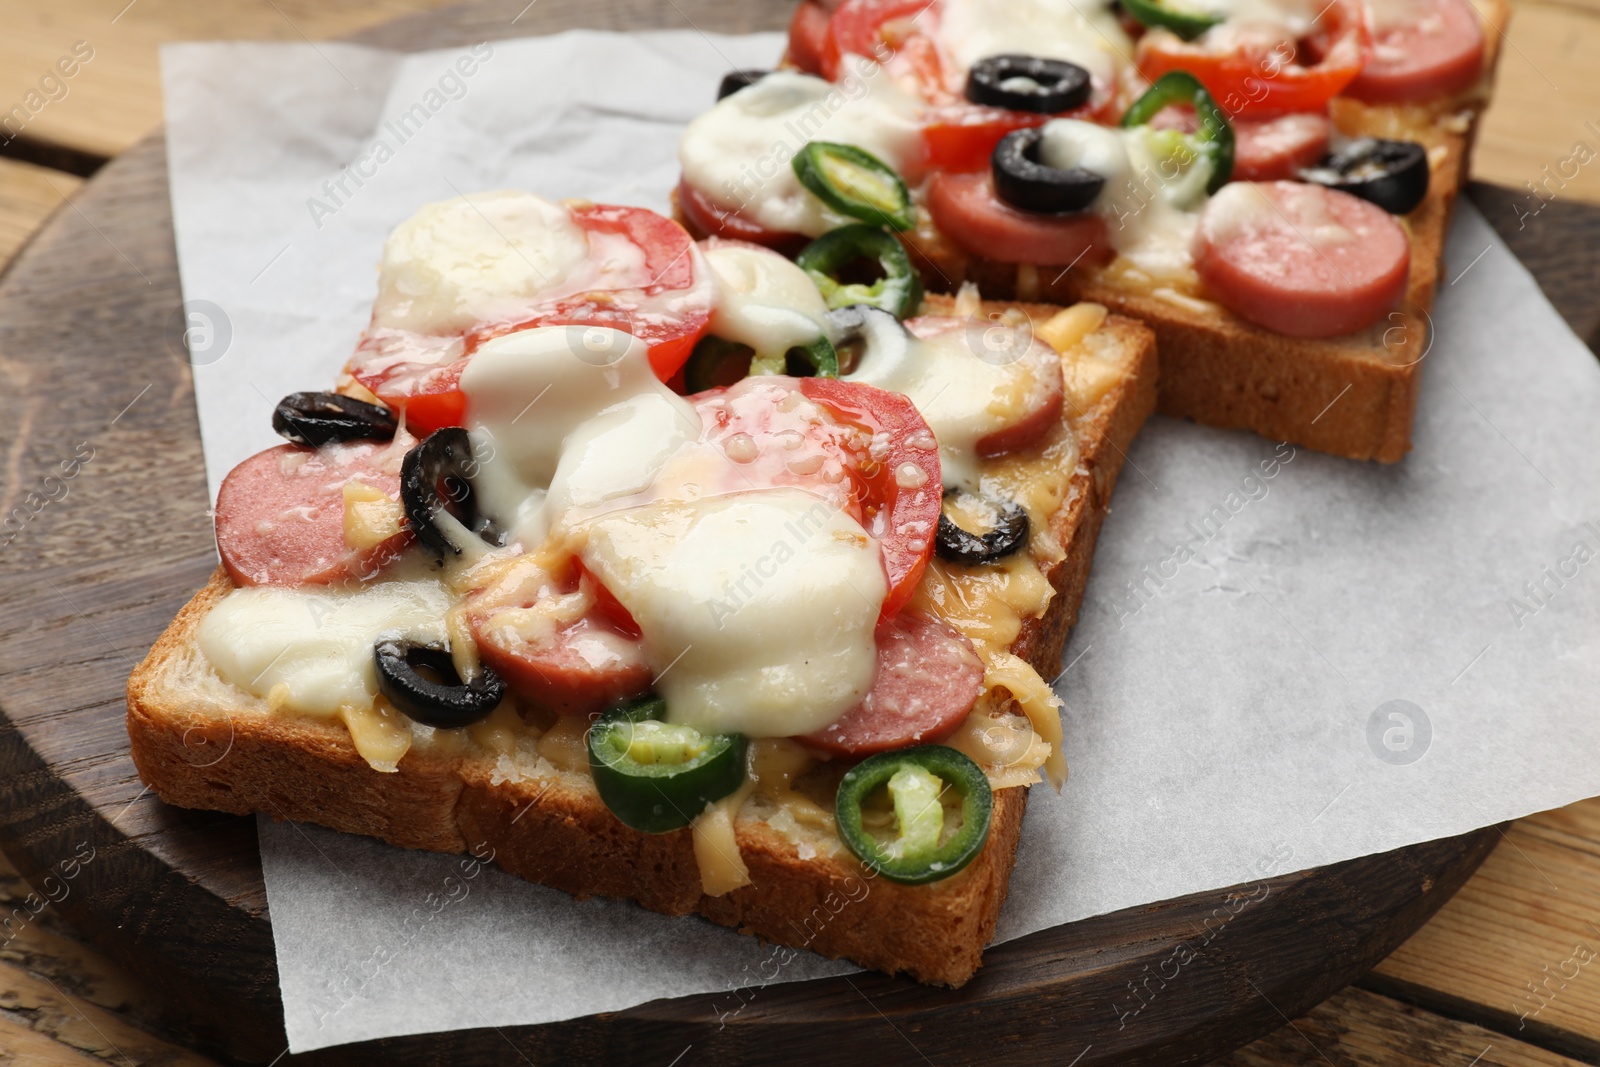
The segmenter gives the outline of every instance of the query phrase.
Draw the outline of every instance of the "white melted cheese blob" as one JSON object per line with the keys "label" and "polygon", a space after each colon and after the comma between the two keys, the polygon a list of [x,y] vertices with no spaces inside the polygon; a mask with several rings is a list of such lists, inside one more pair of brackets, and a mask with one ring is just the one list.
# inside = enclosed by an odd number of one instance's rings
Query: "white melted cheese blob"
{"label": "white melted cheese blob", "polygon": [[896,88],[874,63],[863,59],[836,85],[809,75],[780,70],[729,96],[687,125],[678,146],[684,180],[722,209],[737,212],[772,231],[814,236],[855,221],[830,210],[798,181],[790,161],[810,141],[824,141],[860,147],[901,173],[921,149],[916,101]]}
{"label": "white melted cheese blob", "polygon": [[1105,219],[1113,247],[1146,274],[1159,279],[1179,278],[1192,270],[1191,244],[1206,197],[1207,168],[1197,162],[1187,167],[1161,150],[1176,139],[1176,134],[1142,127],[1123,130],[1072,119],[1056,119],[1042,127],[1039,151],[1040,162],[1059,169],[1082,167],[1106,179],[1104,187],[1090,208]]}
{"label": "white melted cheese blob", "polygon": [[780,355],[792,347],[807,345],[824,336],[827,305],[812,279],[799,266],[773,251],[748,245],[721,243],[705,248],[704,257],[711,269],[719,292],[708,332],[717,337],[750,346],[756,353]]}
{"label": "white melted cheese blob", "polygon": [[1087,70],[1097,82],[1111,84],[1126,66],[1134,48],[1105,0],[944,0],[936,40],[964,71],[983,58],[1003,54],[1022,54],[1069,61]]}
{"label": "white melted cheese blob", "polygon": [[593,507],[607,499],[642,492],[665,462],[685,442],[698,440],[702,423],[693,407],[655,378],[644,341],[621,332],[599,327],[564,326],[529,329],[497,338],[479,348],[461,375],[477,466],[472,478],[479,506],[528,550],[542,541],[555,521],[570,507]]}
{"label": "white melted cheese blob", "polygon": [[1261,183],[1229,182],[1213,197],[1204,215],[1203,236],[1210,244],[1217,245],[1291,227],[1302,240],[1289,243],[1303,257],[1319,255],[1357,240],[1357,234],[1342,223],[1328,208],[1332,198],[1324,187],[1305,183],[1273,183],[1274,195],[1282,201],[1281,206],[1268,198]]}
{"label": "white melted cheese blob", "polygon": [[281,685],[284,705],[304,714],[333,716],[343,708],[371,707],[378,691],[372,650],[379,635],[393,631],[433,644],[442,644],[446,637],[444,617],[455,600],[442,583],[418,567],[400,569],[392,576],[357,588],[256,586],[233,589],[203,618],[197,634],[200,650],[223,680],[263,699]]}
{"label": "white melted cheese blob", "polygon": [[887,589],[879,545],[853,519],[802,489],[777,488],[687,501],[665,501],[605,516],[591,523],[581,557],[586,567],[614,593],[639,625],[670,720],[709,732],[739,732],[751,737],[794,736],[822,728],[860,701],[873,682],[877,658],[874,629]]}
{"label": "white melted cheese blob", "polygon": [[1029,398],[1039,389],[1041,364],[1054,365],[1054,353],[1047,362],[1036,358],[1045,352],[1013,351],[1011,344],[1043,345],[1024,328],[979,321],[924,339],[907,336],[891,319],[868,315],[866,344],[859,362],[844,378],[905,395],[926,421],[938,444],[944,485],[978,490],[981,459],[976,446],[980,440],[1015,423],[1029,408]]}
{"label": "white melted cheese blob", "polygon": [[1325,2],[1315,3],[1310,0],[1184,0],[1177,8],[1224,19],[1226,24],[1214,30],[1212,40],[1223,41],[1241,29],[1271,29],[1292,40],[1310,35],[1317,17],[1325,8]]}
{"label": "white melted cheese blob", "polygon": [[538,295],[559,286],[577,266],[589,258],[589,240],[564,207],[525,192],[508,190],[478,193],[426,205],[394,229],[385,244],[377,298],[374,305],[373,326],[438,335],[459,333],[481,324],[513,318]]}

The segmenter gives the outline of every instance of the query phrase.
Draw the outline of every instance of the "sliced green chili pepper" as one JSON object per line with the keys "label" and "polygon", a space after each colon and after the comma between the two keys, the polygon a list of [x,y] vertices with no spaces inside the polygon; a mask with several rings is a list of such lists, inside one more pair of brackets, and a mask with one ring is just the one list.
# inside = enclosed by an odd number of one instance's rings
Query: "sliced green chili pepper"
{"label": "sliced green chili pepper", "polygon": [[[864,864],[895,883],[922,884],[948,878],[969,864],[980,852],[988,835],[992,808],[992,792],[984,772],[968,757],[947,746],[927,745],[871,756],[846,773],[836,793],[836,820],[841,840]],[[887,790],[896,835],[885,842],[867,828],[864,806],[879,788]],[[960,799],[960,824],[952,830],[946,824],[942,794],[952,788]]]}
{"label": "sliced green chili pepper", "polygon": [[1208,163],[1210,171],[1206,192],[1214,194],[1230,179],[1233,169],[1235,141],[1233,130],[1226,115],[1208,92],[1193,75],[1183,71],[1172,71],[1161,76],[1127,111],[1120,122],[1123,128],[1146,126],[1167,106],[1193,106],[1199,127],[1194,134],[1171,132],[1173,145],[1185,145]]}
{"label": "sliced green chili pepper", "polygon": [[[914,313],[920,305],[923,293],[921,281],[900,241],[883,229],[865,224],[854,224],[830,231],[808,244],[795,261],[813,280],[831,309],[864,304],[881,308],[902,319]],[[859,261],[875,261],[883,275],[871,283],[843,281],[842,273]]]}
{"label": "sliced green chili pepper", "polygon": [[797,377],[838,377],[839,367],[836,350],[824,336],[806,345],[793,347],[782,353],[757,353],[747,345],[708,335],[698,342],[685,366],[685,390],[690,393],[731,385],[751,375],[785,374]]}
{"label": "sliced green chili pepper", "polygon": [[792,158],[792,167],[800,182],[828,206],[845,215],[898,230],[909,230],[914,225],[914,211],[909,190],[896,172],[872,154],[853,146],[813,140]]}
{"label": "sliced green chili pepper", "polygon": [[1170,0],[1121,0],[1125,10],[1146,27],[1169,29],[1185,41],[1192,40],[1223,20],[1223,15],[1207,13],[1192,9],[1182,10]]}
{"label": "sliced green chili pepper", "polygon": [[746,779],[747,739],[739,734],[708,735],[687,726],[665,722],[666,706],[662,698],[650,697],[611,709],[597,720],[588,733],[589,763],[598,792],[609,809],[627,826],[645,833],[664,833],[687,826],[712,803],[736,791]]}

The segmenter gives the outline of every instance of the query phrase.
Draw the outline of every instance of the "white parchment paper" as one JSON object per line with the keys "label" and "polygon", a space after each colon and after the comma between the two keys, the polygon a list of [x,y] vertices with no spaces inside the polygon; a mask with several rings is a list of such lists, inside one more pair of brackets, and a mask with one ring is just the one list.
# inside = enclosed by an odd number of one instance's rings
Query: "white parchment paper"
{"label": "white parchment paper", "polygon": [[[1063,796],[1034,789],[1000,940],[1100,913],[1447,836],[1600,793],[1600,423],[1600,369],[1473,208],[1463,203],[1452,236],[1410,458],[1389,468],[1335,459],[1256,438],[1155,418],[1130,453],[1057,688],[1065,699],[1071,779]],[[665,209],[679,127],[707,106],[725,69],[771,64],[778,37],[579,33],[403,57],[349,46],[179,45],[163,50],[173,208],[206,458],[212,489],[235,461],[275,442],[267,420],[278,396],[330,383],[367,319],[384,235],[421,203],[503,185]],[[738,1008],[730,991],[850,969],[803,953],[793,959],[697,919],[667,919],[623,903],[575,900],[463,858],[407,852],[329,831],[262,820],[261,843],[288,1029],[295,1051],[387,1035],[555,1020],[677,995],[702,994],[709,1018]]]}

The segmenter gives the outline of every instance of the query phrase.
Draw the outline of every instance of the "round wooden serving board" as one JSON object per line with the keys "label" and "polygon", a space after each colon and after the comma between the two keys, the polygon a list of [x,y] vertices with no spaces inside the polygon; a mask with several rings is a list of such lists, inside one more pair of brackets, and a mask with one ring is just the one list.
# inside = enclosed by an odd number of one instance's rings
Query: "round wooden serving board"
{"label": "round wooden serving board", "polygon": [[[249,1062],[272,1062],[285,1050],[274,957],[253,820],[166,807],[142,789],[127,749],[124,688],[129,672],[214,565],[211,525],[190,378],[177,334],[180,302],[162,138],[157,134],[106,167],[0,276],[0,514],[24,517],[0,532],[5,611],[0,618],[0,845],[33,884],[100,946],[166,994],[203,1045]],[[652,1003],[629,1011],[537,1027],[464,1031],[351,1046],[278,1062],[490,1063],[527,1061],[669,1063],[692,1045],[691,1064],[769,1064],[824,1056],[830,1061],[941,1063],[1170,1064],[1206,1061],[1285,1023],[1355,979],[1420,926],[1469,876],[1497,840],[1493,829],[1271,880],[1269,891],[1167,984],[1156,975],[1180,942],[1191,941],[1228,897],[1224,890],[1143,907],[1039,933],[990,950],[978,977],[956,992],[872,974],[763,988],[724,1029],[711,995]],[[361,38],[382,46],[418,50],[583,26],[612,29],[670,26],[734,32],[782,28],[790,5],[778,2],[591,0],[517,0],[435,13],[391,24]],[[1540,276],[1552,291],[1579,292],[1594,268],[1567,253]],[[1511,192],[1479,190],[1501,228],[1512,231]],[[1574,227],[1600,232],[1600,212],[1566,215],[1567,250],[1600,244],[1572,240]]]}

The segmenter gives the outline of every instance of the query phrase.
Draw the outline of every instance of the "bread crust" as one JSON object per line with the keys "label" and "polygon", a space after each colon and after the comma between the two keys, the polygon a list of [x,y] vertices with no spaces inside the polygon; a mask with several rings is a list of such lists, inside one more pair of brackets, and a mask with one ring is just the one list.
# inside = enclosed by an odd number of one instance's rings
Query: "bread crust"
{"label": "bread crust", "polygon": [[[164,801],[181,806],[310,822],[408,847],[488,856],[514,874],[576,894],[627,898],[667,915],[694,913],[767,940],[938,984],[960,986],[976,971],[1003,904],[1021,829],[1026,787],[996,791],[990,835],[980,855],[960,874],[927,886],[904,886],[873,877],[845,850],[802,858],[794,842],[762,821],[740,819],[735,834],[752,883],[718,898],[704,895],[689,830],[651,836],[630,830],[610,815],[587,776],[566,773],[516,779],[498,771],[494,757],[453,755],[414,746],[392,775],[375,771],[358,755],[343,724],[248,709],[218,709],[187,698],[173,678],[194,667],[196,631],[207,611],[234,587],[221,568],[185,607],[128,680],[128,724],[132,752],[142,780]],[[1049,678],[1054,674],[1083,592],[1095,543],[1124,455],[1137,431],[1156,405],[1156,350],[1151,332],[1138,323],[1113,317],[1101,328],[1114,332],[1132,370],[1071,425],[1079,442],[1079,467],[1051,526],[1066,548],[1064,559],[1045,570],[1056,592],[1044,617],[1026,621],[1012,650]],[[1055,307],[1023,306],[1035,318],[1049,317]],[[931,310],[949,310],[949,298],[933,297]]]}

